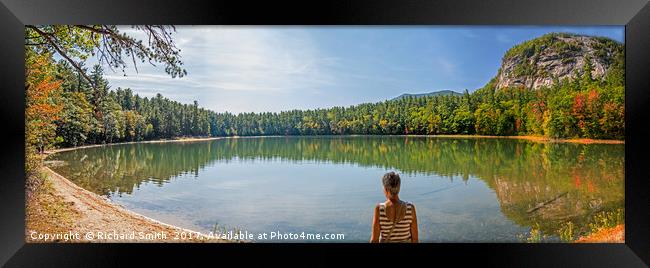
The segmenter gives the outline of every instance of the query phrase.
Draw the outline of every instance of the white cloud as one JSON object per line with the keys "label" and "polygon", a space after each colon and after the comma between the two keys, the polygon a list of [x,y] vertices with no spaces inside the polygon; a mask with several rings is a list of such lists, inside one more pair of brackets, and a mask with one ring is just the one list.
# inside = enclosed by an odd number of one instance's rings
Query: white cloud
{"label": "white cloud", "polygon": [[[153,95],[159,92],[165,96],[174,94],[183,96],[179,101],[190,102],[195,98],[209,109],[237,111],[237,107],[232,104],[235,99],[227,99],[234,92],[243,92],[263,94],[273,93],[279,97],[281,94],[315,94],[322,93],[322,89],[336,85],[336,80],[329,68],[339,64],[339,59],[327,56],[319,50],[317,45],[306,32],[295,28],[275,28],[271,31],[261,27],[233,26],[226,27],[214,26],[204,27],[178,26],[174,37],[189,75],[182,78],[172,78],[164,73],[164,68],[156,68],[146,63],[138,63],[138,74],[133,69],[127,70],[127,76],[117,73],[107,72],[106,76],[113,87],[129,87],[144,96]],[[143,37],[133,34],[138,38]]]}
{"label": "white cloud", "polygon": [[[333,62],[325,56],[321,56],[316,46],[305,33],[292,29],[271,32],[263,29],[245,27],[211,28],[193,28],[189,42],[178,47],[188,52],[183,56],[191,59],[199,69],[193,68],[187,72],[195,71],[197,78],[211,84],[216,88],[231,90],[266,91],[289,90],[332,83],[333,81],[322,68]],[[180,31],[191,29],[179,28]]]}

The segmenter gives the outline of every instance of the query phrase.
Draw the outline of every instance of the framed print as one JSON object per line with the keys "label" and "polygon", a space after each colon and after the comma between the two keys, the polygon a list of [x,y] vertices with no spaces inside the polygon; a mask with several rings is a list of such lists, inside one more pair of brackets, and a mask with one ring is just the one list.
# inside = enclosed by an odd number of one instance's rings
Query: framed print
{"label": "framed print", "polygon": [[[588,3],[583,1],[520,2],[328,2],[267,4],[171,2],[163,3],[3,1],[3,22],[3,113],[8,137],[3,155],[3,259],[7,266],[79,266],[120,264],[104,260],[128,256],[161,262],[150,256],[163,254],[261,261],[272,257],[282,263],[301,256],[308,262],[334,254],[384,264],[422,258],[432,255],[497,266],[648,266],[648,244],[645,152],[647,87],[648,7],[644,1]],[[490,258],[465,258],[480,253],[489,254]]]}

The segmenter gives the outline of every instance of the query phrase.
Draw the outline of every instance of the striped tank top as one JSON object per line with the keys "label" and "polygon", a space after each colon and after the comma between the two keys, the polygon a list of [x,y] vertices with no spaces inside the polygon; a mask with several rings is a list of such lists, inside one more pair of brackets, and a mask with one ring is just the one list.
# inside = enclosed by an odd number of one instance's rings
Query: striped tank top
{"label": "striped tank top", "polygon": [[[385,202],[380,204],[379,211],[380,215],[379,219],[380,227],[380,242],[411,242],[411,234],[410,227],[413,220],[412,215],[413,205],[407,202],[403,202],[406,206],[406,211],[404,217],[397,222],[393,228],[393,222],[388,219],[386,211],[386,206]],[[391,228],[393,229],[391,233]]]}

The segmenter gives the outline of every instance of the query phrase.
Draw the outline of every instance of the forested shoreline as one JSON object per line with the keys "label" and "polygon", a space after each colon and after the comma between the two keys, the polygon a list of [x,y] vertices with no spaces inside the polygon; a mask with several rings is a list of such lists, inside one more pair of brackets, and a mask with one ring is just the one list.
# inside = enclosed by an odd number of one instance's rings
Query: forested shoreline
{"label": "forested shoreline", "polygon": [[[100,64],[87,69],[82,62],[71,61],[68,57],[55,62],[53,55],[68,43],[49,42],[50,46],[26,45],[26,90],[27,96],[26,119],[26,141],[28,146],[42,152],[47,149],[88,145],[188,137],[300,135],[450,135],[541,136],[553,139],[624,139],[624,52],[615,54],[606,76],[596,78],[592,77],[592,65],[589,61],[582,70],[574,70],[575,79],[555,81],[552,86],[533,89],[522,87],[497,88],[496,76],[483,87],[472,92],[465,90],[463,94],[398,98],[374,103],[364,103],[347,107],[255,113],[219,113],[200,107],[198,101],[188,104],[168,99],[159,93],[153,97],[141,97],[128,88],[111,88],[104,76],[104,70]],[[124,36],[119,34],[115,28],[107,26],[92,28],[82,26],[68,27],[66,33],[64,28],[43,28],[31,27],[26,30],[26,40],[31,40],[30,35],[39,34],[44,43],[51,36],[76,44],[70,50],[87,57],[98,52],[103,57],[113,49],[115,53],[124,51],[98,42],[95,33],[110,33],[108,41],[122,44]],[[142,50],[142,55],[132,51],[138,58],[161,61],[168,66],[166,71],[174,77],[186,74],[176,57],[167,57],[157,46],[170,50],[174,43],[169,39],[169,44],[153,43],[154,49],[147,50],[136,42],[125,44],[125,48]],[[105,58],[110,68],[125,66],[121,58]],[[521,45],[511,48],[506,55],[522,50]],[[156,28],[142,28],[156,36]],[[538,42],[524,42],[537,50]],[[73,43],[86,37],[90,43]],[[78,46],[86,50],[75,51]],[[173,56],[179,52],[171,49]]]}

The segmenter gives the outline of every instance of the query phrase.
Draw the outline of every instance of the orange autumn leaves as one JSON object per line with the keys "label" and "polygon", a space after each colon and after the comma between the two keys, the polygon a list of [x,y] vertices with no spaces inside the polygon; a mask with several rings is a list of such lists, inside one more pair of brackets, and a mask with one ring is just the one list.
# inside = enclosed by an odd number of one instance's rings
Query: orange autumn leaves
{"label": "orange autumn leaves", "polygon": [[575,118],[578,129],[581,137],[591,137],[598,138],[602,136],[606,137],[619,135],[623,133],[624,117],[624,106],[621,102],[605,101],[596,89],[592,89],[586,92],[580,92],[575,95],[571,111],[571,115]]}
{"label": "orange autumn leaves", "polygon": [[55,120],[57,120],[62,108],[62,106],[55,101],[60,92],[61,82],[53,77],[53,72],[50,55],[36,55],[28,53],[26,63],[26,85],[25,83],[26,97],[25,124],[26,130],[26,149],[34,151],[41,152],[47,149],[49,145],[53,144],[56,136],[56,129]]}

